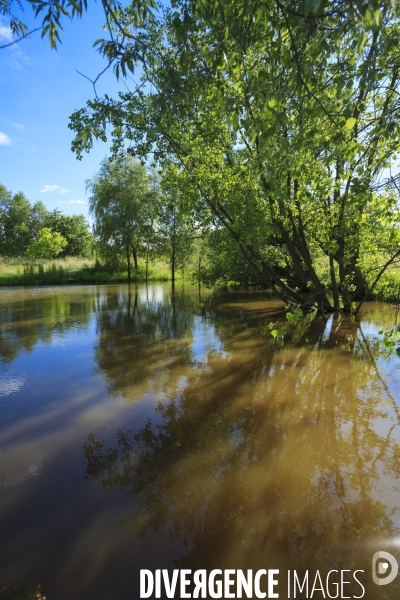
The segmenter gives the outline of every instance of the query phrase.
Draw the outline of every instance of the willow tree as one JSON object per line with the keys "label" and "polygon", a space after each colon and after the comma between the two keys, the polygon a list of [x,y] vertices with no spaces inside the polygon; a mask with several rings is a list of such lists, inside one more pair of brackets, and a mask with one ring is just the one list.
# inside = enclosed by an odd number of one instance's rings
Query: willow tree
{"label": "willow tree", "polygon": [[122,254],[126,260],[128,280],[132,281],[131,270],[131,264],[133,258],[134,270],[138,271],[138,254],[144,246],[149,223],[152,218],[153,206],[156,199],[151,177],[142,164],[131,157],[124,155],[112,160],[107,158],[102,161],[100,170],[92,179],[87,181],[87,188],[90,192],[89,209],[94,221],[94,234],[103,256],[108,257]]}
{"label": "willow tree", "polygon": [[[193,208],[204,221],[226,229],[259,281],[269,285],[282,300],[295,305],[350,312],[356,299],[362,300],[373,288],[386,268],[399,257],[398,212],[394,193],[379,185],[385,169],[393,163],[399,143],[400,79],[400,25],[391,3],[383,11],[371,3],[350,4],[332,1],[310,3],[268,0],[216,2],[184,0],[172,3],[172,9],[146,15],[143,19],[132,18],[128,10],[113,10],[114,35],[111,41],[99,42],[100,50],[114,63],[117,76],[140,72],[142,80],[135,90],[122,92],[117,100],[96,98],[72,116],[70,126],[77,133],[73,146],[78,155],[92,146],[93,136],[106,139],[106,125],[111,122],[115,151],[128,141],[134,153],[144,156],[151,152],[162,165],[175,168],[192,199]],[[371,265],[370,256],[376,256],[376,264]]]}

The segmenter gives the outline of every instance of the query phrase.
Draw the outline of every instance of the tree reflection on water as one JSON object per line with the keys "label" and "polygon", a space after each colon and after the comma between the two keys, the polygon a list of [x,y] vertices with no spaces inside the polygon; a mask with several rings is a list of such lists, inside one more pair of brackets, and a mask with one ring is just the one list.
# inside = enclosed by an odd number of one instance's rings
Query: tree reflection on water
{"label": "tree reflection on water", "polygon": [[72,287],[68,291],[54,287],[46,290],[39,288],[8,290],[2,290],[0,301],[0,363],[8,364],[15,360],[22,352],[31,353],[39,342],[50,343],[55,335],[63,336],[72,330],[83,330],[88,327],[92,313],[95,308],[95,301],[92,291],[87,287],[76,291]]}
{"label": "tree reflection on water", "polygon": [[[400,462],[399,433],[399,410],[380,372],[378,343],[370,321],[375,317],[367,308],[361,320],[313,319],[293,332],[292,341],[282,346],[272,341],[265,323],[279,316],[279,304],[235,300],[228,296],[194,306],[189,297],[175,298],[169,303],[152,303],[140,307],[134,294],[98,313],[99,342],[96,351],[96,361],[113,394],[121,393],[128,401],[136,400],[148,392],[162,395],[153,415],[141,429],[120,428],[112,445],[90,433],[84,447],[88,477],[97,479],[101,487],[123,489],[132,499],[132,514],[120,524],[129,535],[139,537],[148,549],[161,541],[172,544],[175,564],[181,568],[199,569],[228,568],[274,568],[304,570],[363,569],[368,598],[394,598],[399,590],[396,584],[379,588],[371,583],[370,569],[372,553],[383,548],[397,554],[392,541],[399,536],[398,518]],[[206,328],[204,352],[199,359],[193,352],[196,326]]]}

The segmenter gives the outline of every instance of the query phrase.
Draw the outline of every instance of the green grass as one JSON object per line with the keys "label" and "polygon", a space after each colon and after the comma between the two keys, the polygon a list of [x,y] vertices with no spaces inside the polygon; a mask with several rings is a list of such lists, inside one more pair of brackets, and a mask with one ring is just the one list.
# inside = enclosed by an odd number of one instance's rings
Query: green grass
{"label": "green grass", "polygon": [[[127,272],[123,269],[112,270],[94,259],[75,257],[70,257],[62,259],[46,260],[37,261],[33,263],[19,258],[11,259],[0,259],[0,286],[29,285],[50,285],[84,283],[112,283],[127,282]],[[158,262],[153,265],[149,265],[148,274],[148,281],[167,281],[171,279],[171,273],[167,263]],[[138,272],[133,271],[133,282],[138,283],[145,282],[145,264],[139,262]]]}
{"label": "green grass", "polygon": [[[62,259],[36,261],[32,263],[20,258],[4,259],[0,258],[0,286],[19,286],[73,284],[78,283],[114,283],[127,282],[127,272],[123,269],[112,269],[95,260],[81,257],[69,257]],[[395,267],[387,271],[381,278],[368,300],[373,300],[387,302],[397,302],[399,298],[400,282],[400,267]],[[171,272],[169,267],[165,262],[159,261],[148,266],[148,281],[171,281]],[[145,283],[145,262],[139,262],[138,273],[133,272],[133,283]],[[185,273],[177,272],[177,279],[190,278],[191,272],[189,268]]]}

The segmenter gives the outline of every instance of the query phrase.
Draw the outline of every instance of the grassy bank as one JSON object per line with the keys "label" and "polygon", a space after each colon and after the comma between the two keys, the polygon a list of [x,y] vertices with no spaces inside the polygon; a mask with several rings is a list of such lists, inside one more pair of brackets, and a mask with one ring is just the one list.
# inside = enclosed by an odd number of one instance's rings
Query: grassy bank
{"label": "grassy bank", "polygon": [[[116,283],[127,282],[127,271],[123,269],[112,270],[96,260],[79,257],[68,257],[63,259],[48,260],[32,263],[16,258],[7,260],[0,258],[0,286],[17,286],[74,284],[83,283]],[[369,300],[388,302],[395,302],[399,301],[400,285],[400,268],[396,267],[388,270],[381,278]],[[164,262],[160,261],[148,267],[148,281],[171,281],[171,272],[169,266]],[[138,273],[133,272],[133,283],[142,283],[146,282],[145,263],[139,262]],[[186,273],[177,272],[177,279],[183,279],[191,274],[188,270]]]}
{"label": "grassy bank", "polygon": [[[69,257],[64,259],[44,260],[35,263],[23,262],[19,259],[0,260],[0,286],[39,285],[52,285],[82,283],[112,283],[127,282],[127,272],[123,270],[111,270],[97,261],[85,258],[75,257]],[[171,273],[167,263],[158,262],[153,265],[149,265],[148,274],[148,281],[167,281],[171,279]],[[138,273],[133,272],[133,281],[138,284],[146,281],[145,264],[139,263]]]}

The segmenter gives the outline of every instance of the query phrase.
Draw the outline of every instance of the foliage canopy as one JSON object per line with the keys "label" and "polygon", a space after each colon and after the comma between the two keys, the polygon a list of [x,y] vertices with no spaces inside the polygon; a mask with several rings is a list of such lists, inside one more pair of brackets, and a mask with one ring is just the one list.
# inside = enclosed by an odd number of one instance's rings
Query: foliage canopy
{"label": "foliage canopy", "polygon": [[48,259],[57,257],[68,244],[67,240],[57,232],[53,232],[48,228],[44,228],[40,230],[37,240],[32,240],[29,245],[26,251],[26,256],[32,258],[48,258]]}
{"label": "foliage canopy", "polygon": [[[400,67],[400,24],[393,8],[387,4],[385,13],[364,3],[364,18],[358,21],[345,2],[306,3],[306,13],[300,4],[263,1],[249,4],[240,0],[214,4],[201,0],[196,2],[176,1],[169,10],[148,15],[139,22],[121,7],[115,15],[115,35],[111,41],[99,41],[100,51],[115,62],[116,77],[140,71],[141,83],[135,90],[120,93],[118,99],[97,98],[72,115],[70,127],[77,132],[73,147],[79,156],[92,145],[93,136],[106,140],[106,125],[111,124],[115,153],[127,143],[131,152],[143,158],[151,153],[163,167],[177,171],[177,185],[184,189],[203,227],[226,230],[259,282],[268,284],[281,299],[306,309],[312,307],[350,312],[356,298],[361,300],[370,292],[386,268],[399,256],[398,209],[393,192],[379,185],[383,170],[392,164],[399,145]],[[370,256],[382,256],[382,265],[370,264]],[[317,266],[319,260],[328,266],[322,273]]]}
{"label": "foliage canopy", "polygon": [[67,244],[60,252],[61,257],[70,256],[89,255],[91,248],[92,238],[88,223],[83,215],[65,215],[57,209],[53,211],[48,211],[43,203],[39,201],[32,205],[22,192],[13,194],[0,184],[0,256],[9,257],[23,256],[30,244],[38,240],[40,231],[48,227],[52,232],[56,232],[66,239]]}
{"label": "foliage canopy", "polygon": [[94,220],[94,234],[99,244],[101,253],[107,258],[117,257],[121,254],[125,257],[128,271],[128,280],[131,281],[131,258],[133,257],[135,271],[138,269],[138,254],[145,242],[147,231],[153,221],[157,202],[157,193],[152,187],[151,177],[144,166],[138,161],[126,155],[122,155],[113,160],[106,158],[101,164],[100,171],[92,179],[87,181],[87,188],[90,192],[89,208]]}

